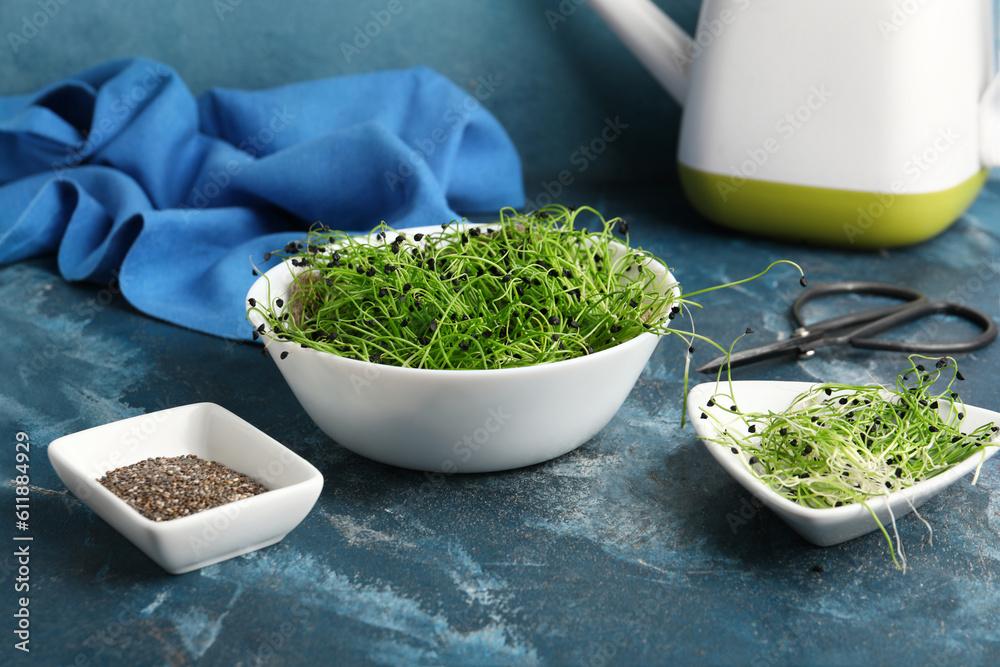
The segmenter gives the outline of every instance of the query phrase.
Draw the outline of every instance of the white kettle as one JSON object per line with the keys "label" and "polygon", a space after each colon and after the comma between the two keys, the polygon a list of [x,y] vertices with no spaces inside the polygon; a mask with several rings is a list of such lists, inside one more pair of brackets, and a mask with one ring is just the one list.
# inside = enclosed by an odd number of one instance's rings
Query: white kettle
{"label": "white kettle", "polygon": [[787,240],[863,248],[879,248],[915,243],[934,236],[955,221],[976,198],[992,166],[1000,166],[1000,79],[995,78],[993,0],[703,0],[695,38],[689,37],[649,0],[588,0],[591,5],[675,99],[684,106],[678,157],[680,178],[688,199],[701,214],[728,227]]}

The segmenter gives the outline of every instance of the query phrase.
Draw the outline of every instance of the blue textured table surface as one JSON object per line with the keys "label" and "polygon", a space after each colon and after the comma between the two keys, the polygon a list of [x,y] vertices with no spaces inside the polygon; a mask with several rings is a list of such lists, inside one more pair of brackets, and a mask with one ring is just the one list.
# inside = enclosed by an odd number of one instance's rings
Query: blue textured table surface
{"label": "blue textured table surface", "polygon": [[[13,649],[14,518],[2,521],[3,655],[35,664],[299,664],[337,661],[382,664],[932,664],[997,664],[1000,660],[1000,473],[996,459],[985,465],[976,487],[968,477],[925,505],[921,513],[934,529],[932,545],[924,525],[910,514],[897,525],[910,560],[906,575],[894,569],[883,536],[874,533],[835,547],[819,548],[805,542],[727,476],[681,421],[683,343],[664,339],[619,414],[595,439],[555,461],[506,473],[449,477],[428,491],[423,474],[379,465],[340,448],[315,428],[259,347],[206,337],[141,316],[108,286],[63,283],[49,259],[0,268],[0,318],[5,336],[0,351],[0,471],[13,477],[15,433],[25,430],[31,438],[30,656]],[[43,449],[61,435],[126,417],[198,401],[218,402],[308,458],[325,476],[325,490],[306,521],[275,546],[181,576],[168,575],[72,496],[51,470]],[[750,275],[780,257],[800,262],[813,283],[847,278],[893,282],[1000,315],[1000,196],[987,189],[966,216],[936,240],[911,248],[867,254],[797,246],[733,235],[696,218],[673,188],[636,187],[573,192],[571,199],[629,219],[634,242],[665,258],[688,291]],[[753,284],[700,297],[697,331],[727,343],[750,325],[757,344],[789,335],[787,303],[799,290],[797,274],[779,269]],[[738,379],[891,381],[906,357],[836,348],[805,361],[785,360],[737,370]],[[967,379],[962,394],[970,404],[999,408],[1000,345],[958,357]],[[11,508],[14,490],[4,484],[2,505]],[[714,355],[705,345],[694,354],[698,364]]]}

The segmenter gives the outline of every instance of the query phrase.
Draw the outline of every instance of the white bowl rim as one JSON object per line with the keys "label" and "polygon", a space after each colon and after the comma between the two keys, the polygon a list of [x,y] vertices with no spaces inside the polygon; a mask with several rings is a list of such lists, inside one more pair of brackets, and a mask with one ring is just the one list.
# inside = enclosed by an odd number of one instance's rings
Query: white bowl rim
{"label": "white bowl rim", "polygon": [[[616,352],[626,352],[632,347],[641,346],[653,338],[658,339],[664,335],[645,331],[632,338],[600,351],[568,359],[512,368],[490,369],[431,369],[397,366],[367,361],[352,359],[290,342],[275,339],[267,331],[260,336],[268,338],[272,344],[295,349],[298,354],[306,351],[350,365],[354,364],[360,367],[378,367],[380,372],[417,373],[425,376],[436,375],[443,377],[452,376],[475,377],[482,374],[488,374],[491,378],[500,375],[511,375],[542,372],[542,369],[563,368],[567,365],[586,363],[588,359],[600,358]],[[244,301],[245,306],[259,286],[268,281],[272,274],[286,268],[290,275],[295,273],[289,262],[285,260],[269,269],[258,277],[250,287]],[[663,268],[668,290],[678,290],[678,300],[682,296],[679,292],[680,285],[667,266],[651,256],[647,260]],[[439,230],[440,225],[393,230],[410,234],[427,233],[423,230]],[[248,315],[248,319],[256,328],[265,323],[257,311],[251,311]],[[498,223],[468,223],[468,227],[487,227]],[[614,238],[613,242],[628,248]],[[369,239],[375,231],[367,232]]]}

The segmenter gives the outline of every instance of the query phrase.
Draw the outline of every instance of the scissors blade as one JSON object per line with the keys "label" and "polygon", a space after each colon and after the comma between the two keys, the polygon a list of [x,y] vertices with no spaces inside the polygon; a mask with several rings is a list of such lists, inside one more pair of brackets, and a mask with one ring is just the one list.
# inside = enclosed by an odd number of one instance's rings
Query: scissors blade
{"label": "scissors blade", "polygon": [[801,354],[818,347],[815,343],[821,339],[823,334],[808,334],[803,336],[796,336],[783,340],[734,353],[730,357],[720,356],[696,368],[696,372],[703,373],[713,373],[728,365],[733,368],[793,353]]}

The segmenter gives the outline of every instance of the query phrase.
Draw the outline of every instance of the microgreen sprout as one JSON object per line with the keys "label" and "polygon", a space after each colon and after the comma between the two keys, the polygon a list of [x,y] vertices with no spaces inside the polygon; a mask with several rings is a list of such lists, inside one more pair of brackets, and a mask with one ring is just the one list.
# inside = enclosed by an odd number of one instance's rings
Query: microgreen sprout
{"label": "microgreen sprout", "polygon": [[[827,509],[860,502],[875,516],[869,502],[938,475],[974,455],[982,455],[972,483],[976,484],[987,446],[994,445],[998,429],[992,422],[965,433],[962,426],[967,411],[954,385],[963,378],[954,359],[947,357],[939,359],[910,355],[910,367],[897,375],[894,390],[875,385],[819,384],[795,398],[789,409],[780,413],[742,413],[735,404],[728,410],[732,394],[718,393],[709,401],[726,413],[740,418],[747,425],[742,434],[730,426],[714,441],[739,455],[747,469],[775,492],[808,508]],[[892,551],[892,540],[876,517],[882,532]],[[935,362],[928,370],[920,361]],[[705,418],[719,419],[705,410]]]}
{"label": "microgreen sprout", "polygon": [[[268,337],[348,358],[404,367],[452,370],[513,368],[571,359],[605,350],[648,332],[658,335],[670,333],[684,337],[690,349],[697,334],[669,329],[670,321],[688,306],[694,306],[667,277],[664,263],[644,250],[628,246],[628,225],[619,218],[608,220],[588,206],[573,210],[553,204],[529,215],[502,209],[499,222],[481,226],[457,222],[443,224],[441,233],[413,234],[380,225],[367,240],[316,226],[302,242],[292,243],[273,255],[284,258],[295,270],[293,285],[283,299],[248,305],[265,320]],[[599,229],[589,230],[576,220],[583,213],[595,215]],[[615,230],[626,236],[624,243],[614,237]]]}

